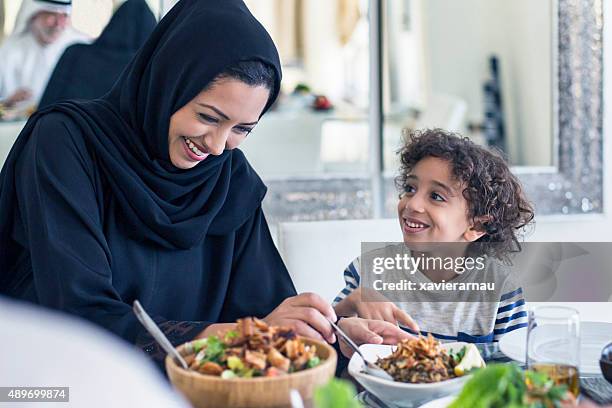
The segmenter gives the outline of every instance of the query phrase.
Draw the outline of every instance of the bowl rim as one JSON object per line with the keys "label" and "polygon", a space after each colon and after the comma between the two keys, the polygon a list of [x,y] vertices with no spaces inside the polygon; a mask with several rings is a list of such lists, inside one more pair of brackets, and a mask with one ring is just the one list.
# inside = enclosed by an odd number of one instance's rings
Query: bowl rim
{"label": "bowl rim", "polygon": [[471,373],[466,375],[436,382],[428,383],[412,383],[388,380],[362,372],[350,373],[356,377],[361,377],[365,379],[369,382],[374,382],[383,385],[401,389],[412,390],[418,389],[419,390],[424,390],[435,389],[445,385],[452,385],[463,382],[471,376]]}
{"label": "bowl rim", "polygon": [[[170,375],[169,371],[172,371],[184,377],[192,377],[199,380],[203,379],[212,382],[220,382],[224,384],[255,384],[263,382],[278,381],[282,381],[289,378],[296,379],[314,374],[332,365],[337,365],[337,354],[334,348],[330,345],[317,340],[301,336],[297,337],[318,347],[328,348],[329,354],[328,358],[321,360],[321,364],[304,370],[275,377],[232,378],[226,379],[217,376],[209,375],[190,370],[188,371],[178,366],[174,360],[168,354],[165,358],[165,364],[166,372]],[[179,350],[191,341],[178,345]]]}
{"label": "bowl rim", "polygon": [[[469,373],[465,375],[431,383],[414,383],[395,381],[390,380],[378,377],[359,370],[352,369],[349,361],[348,369],[349,374],[356,378],[356,377],[360,377],[369,382],[377,383],[377,384],[401,389],[412,390],[426,390],[435,389],[445,385],[454,385],[463,382],[473,374]],[[465,342],[449,342],[440,344],[444,347],[463,346],[470,343]],[[365,344],[361,346],[384,346],[393,347],[393,345],[373,344]]]}

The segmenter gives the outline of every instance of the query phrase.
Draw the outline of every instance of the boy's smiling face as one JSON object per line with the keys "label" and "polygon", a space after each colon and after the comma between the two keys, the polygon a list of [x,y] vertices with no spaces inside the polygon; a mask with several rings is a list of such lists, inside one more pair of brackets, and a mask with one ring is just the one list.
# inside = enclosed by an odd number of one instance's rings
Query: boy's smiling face
{"label": "boy's smiling face", "polygon": [[405,243],[450,242],[468,242],[475,241],[486,233],[472,229],[473,222],[468,218],[468,203],[462,193],[464,185],[453,177],[451,166],[448,161],[434,157],[426,157],[417,163],[407,177],[406,184],[398,205],[398,215]]}

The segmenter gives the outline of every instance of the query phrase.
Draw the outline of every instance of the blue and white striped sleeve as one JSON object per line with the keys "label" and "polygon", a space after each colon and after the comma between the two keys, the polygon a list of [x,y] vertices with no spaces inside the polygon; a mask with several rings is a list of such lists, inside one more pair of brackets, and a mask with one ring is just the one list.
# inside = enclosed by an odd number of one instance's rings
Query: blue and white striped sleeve
{"label": "blue and white striped sleeve", "polygon": [[335,298],[332,304],[334,306],[349,295],[352,291],[359,287],[360,283],[360,258],[358,257],[349,264],[343,273],[346,286]]}
{"label": "blue and white striped sleeve", "polygon": [[522,288],[519,287],[503,294],[500,299],[497,311],[495,324],[494,327],[494,341],[498,341],[503,335],[514,330],[527,326],[528,322],[527,311]]}

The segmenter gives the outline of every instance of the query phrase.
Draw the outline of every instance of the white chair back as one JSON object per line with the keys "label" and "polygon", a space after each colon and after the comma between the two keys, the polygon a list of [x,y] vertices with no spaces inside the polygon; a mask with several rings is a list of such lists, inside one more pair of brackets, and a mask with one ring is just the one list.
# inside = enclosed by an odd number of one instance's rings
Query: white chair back
{"label": "white chair back", "polygon": [[278,247],[296,287],[298,293],[309,292],[314,292],[331,302],[344,286],[343,271],[354,258],[360,255],[361,249],[361,242],[398,242],[402,241],[402,234],[397,219],[370,219],[366,220],[353,220],[280,223],[278,231]]}
{"label": "white chair back", "polygon": [[[331,302],[344,286],[343,271],[354,258],[360,255],[362,242],[402,242],[402,235],[397,219],[370,219],[366,220],[354,220],[280,223],[278,229],[278,246],[298,293],[314,292]],[[545,302],[530,302],[529,307],[546,304],[551,305],[566,305],[579,310],[582,321],[591,321],[612,322],[612,302],[567,302],[563,303]]]}

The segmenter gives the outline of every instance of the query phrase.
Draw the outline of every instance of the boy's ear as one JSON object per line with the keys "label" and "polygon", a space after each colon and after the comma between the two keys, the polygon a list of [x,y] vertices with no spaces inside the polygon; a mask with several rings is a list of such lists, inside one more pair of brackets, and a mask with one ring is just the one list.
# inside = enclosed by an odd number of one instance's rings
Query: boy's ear
{"label": "boy's ear", "polygon": [[492,220],[491,216],[486,215],[482,216],[474,217],[473,222],[469,227],[463,234],[464,239],[468,242],[473,242],[477,240],[483,236],[487,234],[487,232],[484,224]]}

